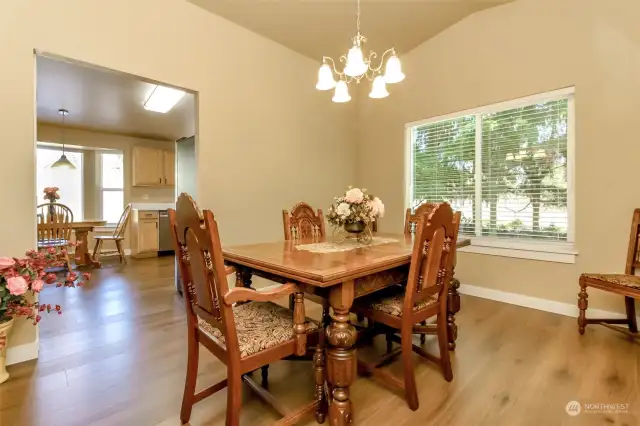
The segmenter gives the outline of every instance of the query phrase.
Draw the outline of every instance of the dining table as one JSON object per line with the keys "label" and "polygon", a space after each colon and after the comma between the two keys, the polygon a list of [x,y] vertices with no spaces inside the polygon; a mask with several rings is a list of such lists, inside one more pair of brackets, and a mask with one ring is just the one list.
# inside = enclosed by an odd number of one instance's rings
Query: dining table
{"label": "dining table", "polygon": [[105,220],[94,220],[86,219],[88,220],[74,221],[70,224],[75,236],[75,241],[80,244],[75,249],[75,264],[78,266],[83,266],[100,267],[100,263],[90,255],[88,243],[88,233],[94,231],[95,227],[103,226],[107,225]]}
{"label": "dining table", "polygon": [[[316,387],[316,398],[320,400],[326,398],[326,404],[320,403],[319,407],[326,406],[327,418],[331,426],[344,426],[353,424],[354,409],[349,392],[357,371],[356,330],[350,319],[349,313],[354,300],[393,285],[402,284],[407,280],[413,245],[413,235],[376,233],[367,245],[353,238],[341,241],[306,239],[228,246],[223,246],[223,255],[226,264],[234,266],[244,287],[252,287],[252,277],[257,276],[280,283],[293,282],[299,285],[304,292],[327,298],[333,310],[331,318],[325,329],[326,352],[320,360],[313,359],[326,371],[327,389],[331,390],[330,395],[326,394],[325,387]],[[460,310],[460,298],[456,288],[460,285],[454,277],[449,289],[447,319],[449,347],[454,350],[458,327],[455,323],[455,314]],[[470,245],[470,239],[458,238],[457,247]]]}

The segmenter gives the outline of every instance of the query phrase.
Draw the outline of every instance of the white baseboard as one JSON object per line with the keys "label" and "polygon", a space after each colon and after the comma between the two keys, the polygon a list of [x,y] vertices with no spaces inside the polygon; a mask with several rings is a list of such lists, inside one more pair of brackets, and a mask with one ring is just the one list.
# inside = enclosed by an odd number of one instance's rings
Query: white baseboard
{"label": "white baseboard", "polygon": [[35,359],[37,359],[39,354],[39,343],[38,338],[36,341],[26,344],[25,344],[7,348],[6,365],[10,365],[19,363]]}
{"label": "white baseboard", "polygon": [[[518,294],[464,284],[460,284],[459,293],[463,294],[510,304],[534,309],[558,314],[575,318],[578,318],[579,310],[576,304],[572,304]],[[587,318],[626,318],[625,314],[598,309],[587,309]]]}

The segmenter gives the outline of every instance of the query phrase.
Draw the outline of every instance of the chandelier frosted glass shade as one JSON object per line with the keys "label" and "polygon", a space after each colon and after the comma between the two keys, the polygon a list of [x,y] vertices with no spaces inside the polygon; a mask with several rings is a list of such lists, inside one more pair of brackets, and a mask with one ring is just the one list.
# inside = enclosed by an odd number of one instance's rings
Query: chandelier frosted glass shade
{"label": "chandelier frosted glass shade", "polygon": [[378,74],[373,81],[372,89],[369,95],[370,98],[378,99],[388,97],[389,93],[386,88],[386,83],[384,77]]}
{"label": "chandelier frosted glass shade", "polygon": [[387,49],[380,55],[370,50],[367,56],[364,52],[364,45],[368,39],[360,33],[360,0],[356,0],[357,7],[356,34],[352,39],[352,46],[346,54],[342,54],[337,62],[331,57],[323,56],[321,66],[318,72],[318,81],[315,89],[322,90],[329,90],[335,87],[335,91],[332,100],[338,103],[348,102],[351,98],[348,92],[348,84],[354,81],[358,83],[365,78],[372,82],[372,89],[369,95],[370,98],[384,98],[389,96],[386,85],[402,81],[405,77],[402,71],[400,62],[394,48]]}
{"label": "chandelier frosted glass shade", "polygon": [[346,81],[342,80],[337,83],[332,101],[338,103],[344,103],[350,101],[351,97],[348,92],[348,87]]}
{"label": "chandelier frosted glass shade", "polygon": [[396,55],[392,55],[388,60],[386,65],[384,77],[386,83],[391,84],[400,82],[404,80],[405,75],[402,71],[400,61]]}
{"label": "chandelier frosted glass shade", "polygon": [[316,85],[316,89],[325,91],[326,90],[330,90],[336,87],[337,82],[334,79],[332,70],[328,64],[323,64],[320,68],[318,72],[318,81]]}
{"label": "chandelier frosted glass shade", "polygon": [[368,65],[364,60],[362,51],[360,47],[356,45],[351,48],[348,53],[347,57],[347,61],[346,65],[344,69],[344,74],[350,77],[356,77],[360,76],[364,74],[368,71],[369,67]]}

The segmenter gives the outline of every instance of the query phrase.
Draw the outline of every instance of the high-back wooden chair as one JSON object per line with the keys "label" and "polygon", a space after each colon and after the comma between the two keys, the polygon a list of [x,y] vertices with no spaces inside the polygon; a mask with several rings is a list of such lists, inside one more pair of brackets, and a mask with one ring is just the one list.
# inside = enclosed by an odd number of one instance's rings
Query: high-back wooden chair
{"label": "high-back wooden chair", "polygon": [[[453,211],[447,203],[442,203],[432,210],[429,215],[420,216],[417,221],[411,262],[407,282],[404,288],[396,286],[356,301],[353,310],[378,323],[400,332],[400,337],[393,334],[395,340],[401,344],[400,348],[389,352],[377,362],[369,363],[359,360],[358,365],[360,371],[373,375],[392,387],[404,393],[409,406],[413,410],[417,410],[419,404],[413,366],[412,351],[425,358],[440,363],[446,381],[451,381],[453,377],[449,355],[447,333],[447,294],[451,273],[449,268],[451,252],[456,243],[453,222]],[[436,326],[440,352],[440,358],[430,354],[419,346],[412,344],[412,337],[415,325],[437,315]],[[404,382],[379,367],[388,363],[391,358],[401,354],[403,362]]]}
{"label": "high-back wooden chair", "polygon": [[283,210],[283,227],[285,240],[312,239],[317,239],[321,241],[326,237],[324,218],[321,208],[315,213],[310,205],[304,202],[300,202],[293,207],[290,214],[287,210]]}
{"label": "high-back wooden chair", "polygon": [[[200,211],[190,196],[183,193],[177,198],[176,209],[168,211],[178,261],[179,271],[184,287],[187,320],[188,358],[187,371],[180,418],[183,424],[189,421],[193,404],[228,386],[226,421],[227,426],[239,425],[243,381],[265,401],[273,405],[285,417],[277,424],[292,424],[293,420],[314,411],[319,402],[314,402],[293,414],[283,409],[268,392],[249,377],[249,373],[263,366],[293,355],[302,355],[306,353],[307,336],[317,337],[318,325],[305,317],[303,292],[296,284],[288,283],[271,292],[261,292],[239,286],[229,290],[226,276],[236,271],[224,265],[217,224],[211,211]],[[201,392],[195,393],[200,343],[227,366],[227,378]],[[288,294],[295,294],[295,307],[293,312],[271,302]]]}
{"label": "high-back wooden chair", "polygon": [[[640,277],[635,275],[637,269],[640,265],[640,208],[636,208],[633,214],[631,226],[624,274],[611,274],[589,273],[582,274],[579,279],[580,290],[578,296],[579,315],[578,319],[579,333],[584,334],[586,325],[594,322],[624,333],[634,338],[639,338],[635,307],[635,299],[640,299]],[[588,302],[587,286],[624,296],[625,300],[626,319],[613,318],[595,319],[586,319],[586,313]],[[613,324],[621,324],[628,325],[626,329]]]}
{"label": "high-back wooden chair", "polygon": [[67,206],[55,203],[48,203],[37,206],[37,246],[39,250],[47,249],[52,247],[56,248],[62,248],[61,255],[68,270],[72,270],[71,260],[67,250],[67,247],[71,241],[73,214]]}
{"label": "high-back wooden chair", "polygon": [[[420,217],[420,216],[427,215],[440,204],[435,203],[425,202],[416,207],[414,213],[411,213],[411,209],[406,209],[404,231],[405,235],[409,235],[415,233],[415,227]],[[434,334],[438,331],[434,327],[430,326],[423,322],[421,327],[414,330],[416,334],[420,334],[420,339],[423,344],[426,342],[426,335],[430,334]],[[454,236],[456,242],[457,242],[461,220],[461,212],[457,211],[453,214]],[[451,271],[451,276],[453,280],[453,273],[457,260],[457,249],[455,245],[451,248],[451,252],[449,258],[450,265],[448,265]],[[459,302],[456,310],[457,312],[459,309]],[[390,345],[390,341],[386,344]]]}
{"label": "high-back wooden chair", "polygon": [[[324,241],[326,237],[325,224],[322,210],[318,209],[316,214],[310,205],[304,202],[300,202],[291,209],[291,214],[288,210],[283,210],[283,227],[285,240],[291,240],[310,239],[320,241]],[[329,320],[329,303],[327,299],[322,297],[307,293],[306,298],[322,305],[323,309],[322,317],[324,322]],[[291,295],[289,304],[289,308],[293,309],[294,303],[294,299]]]}
{"label": "high-back wooden chair", "polygon": [[112,234],[113,235],[103,235],[93,236],[96,242],[94,248],[93,257],[96,262],[99,262],[100,255],[102,254],[103,245],[105,241],[113,241],[115,244],[117,253],[119,254],[120,263],[126,263],[126,259],[123,244],[125,237],[125,233],[129,220],[132,207],[129,203],[125,208]]}

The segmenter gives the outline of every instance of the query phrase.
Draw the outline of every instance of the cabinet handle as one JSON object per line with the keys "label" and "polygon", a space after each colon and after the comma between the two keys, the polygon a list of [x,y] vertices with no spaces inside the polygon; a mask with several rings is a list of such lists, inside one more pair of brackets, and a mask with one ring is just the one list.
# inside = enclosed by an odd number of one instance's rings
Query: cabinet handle
{"label": "cabinet handle", "polygon": [[159,183],[162,183],[162,179],[160,176],[159,181]]}

